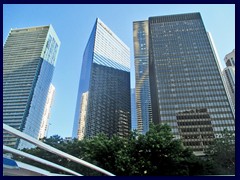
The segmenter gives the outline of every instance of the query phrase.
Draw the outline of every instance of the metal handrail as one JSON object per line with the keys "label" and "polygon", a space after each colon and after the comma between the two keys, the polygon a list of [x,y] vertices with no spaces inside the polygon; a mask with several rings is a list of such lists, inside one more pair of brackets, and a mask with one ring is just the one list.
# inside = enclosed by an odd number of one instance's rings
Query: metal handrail
{"label": "metal handrail", "polygon": [[46,160],[32,155],[21,151],[7,146],[3,145],[3,150],[20,156],[30,159],[43,164],[53,167],[57,169],[62,170],[71,174],[78,176],[83,176],[83,175],[71,170],[59,165]]}
{"label": "metal handrail", "polygon": [[30,142],[38,147],[47,151],[55,154],[68,159],[75,162],[90,168],[102,173],[109,176],[115,176],[115,175],[97,166],[80,159],[73,156],[48,145],[34,138],[7,125],[3,123],[3,130],[5,130],[12,134],[16,135],[16,136],[21,138],[29,142]]}

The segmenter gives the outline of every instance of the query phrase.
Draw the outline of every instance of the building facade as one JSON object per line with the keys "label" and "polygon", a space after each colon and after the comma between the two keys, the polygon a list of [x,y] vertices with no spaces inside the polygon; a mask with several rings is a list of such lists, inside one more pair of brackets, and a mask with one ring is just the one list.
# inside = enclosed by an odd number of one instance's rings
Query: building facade
{"label": "building facade", "polygon": [[149,72],[152,112],[152,120],[154,124],[165,123],[170,126],[175,137],[182,140],[185,147],[189,147],[196,152],[202,152],[206,147],[212,143],[213,139],[221,136],[221,132],[226,128],[231,131],[235,131],[235,119],[232,108],[230,105],[222,77],[220,67],[211,37],[206,31],[201,17],[200,13],[183,14],[154,17],[148,18],[149,42]]}
{"label": "building facade", "polygon": [[[80,78],[74,123],[72,136],[74,138],[78,138],[78,132],[84,133],[83,137],[91,137],[100,133],[104,133],[110,137],[114,134],[121,136],[125,136],[129,134],[131,126],[131,122],[130,73],[130,50],[101,20],[97,18],[88,42],[83,56],[82,67]],[[83,101],[84,93],[88,93],[87,102]],[[81,121],[85,121],[83,127]]]}
{"label": "building facade", "polygon": [[[4,123],[25,133],[35,138],[38,138],[46,101],[55,66],[60,45],[60,42],[54,30],[51,25],[45,26],[27,28],[17,29],[11,29],[3,48],[3,123]],[[30,147],[28,142],[18,139],[14,136],[3,131],[3,143],[8,146],[20,148]]]}
{"label": "building facade", "polygon": [[224,69],[222,73],[223,73],[223,76],[226,82],[228,92],[230,96],[231,102],[235,113],[235,48],[231,53],[227,54],[224,59],[227,67],[225,68]]}
{"label": "building facade", "polygon": [[137,121],[136,106],[136,97],[135,88],[131,89],[131,130],[135,130],[139,129],[137,127]]}
{"label": "building facade", "polygon": [[223,76],[225,80],[227,86],[227,90],[230,96],[231,103],[233,107],[235,113],[235,65],[234,67],[232,66],[224,68],[223,72]]}
{"label": "building facade", "polygon": [[49,88],[47,97],[44,109],[44,113],[43,114],[40,128],[39,132],[38,139],[41,139],[47,136],[47,133],[49,125],[49,117],[50,119],[51,108],[53,103],[55,92],[55,86],[54,88],[53,83],[52,85],[51,83]]}
{"label": "building facade", "polygon": [[138,132],[145,134],[149,129],[149,122],[151,122],[152,116],[150,93],[149,78],[149,38],[148,21],[135,21],[137,22],[133,22],[133,26],[134,48],[134,54],[135,74],[135,78],[136,82],[135,86],[136,92],[136,100],[137,116],[137,120]]}
{"label": "building facade", "polygon": [[233,51],[226,55],[224,59],[225,62],[227,67],[235,67],[235,49],[233,49]]}
{"label": "building facade", "polygon": [[85,131],[86,119],[88,103],[88,92],[86,92],[82,94],[81,101],[80,111],[81,113],[79,118],[80,118],[78,123],[79,123],[78,125],[79,129],[78,127],[77,138],[78,140],[82,140],[83,139],[85,134],[84,135]]}

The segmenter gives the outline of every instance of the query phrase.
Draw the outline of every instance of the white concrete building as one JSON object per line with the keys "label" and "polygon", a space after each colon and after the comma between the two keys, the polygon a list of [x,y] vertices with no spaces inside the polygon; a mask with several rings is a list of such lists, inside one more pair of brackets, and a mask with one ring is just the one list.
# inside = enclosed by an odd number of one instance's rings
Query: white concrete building
{"label": "white concrete building", "polygon": [[226,64],[227,67],[225,68],[224,69],[222,73],[226,83],[228,92],[229,93],[231,102],[234,109],[235,111],[235,49],[233,49],[233,51],[225,56],[224,60]]}

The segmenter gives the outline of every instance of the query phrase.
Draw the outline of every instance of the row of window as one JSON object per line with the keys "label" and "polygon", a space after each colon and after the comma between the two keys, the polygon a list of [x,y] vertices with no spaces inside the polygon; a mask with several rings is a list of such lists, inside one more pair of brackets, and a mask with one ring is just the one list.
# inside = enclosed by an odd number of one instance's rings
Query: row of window
{"label": "row of window", "polygon": [[[202,107],[215,108],[220,108],[218,107],[225,108],[223,107],[228,108],[229,106],[229,102],[225,101],[211,102],[203,102],[189,101],[186,103],[183,102],[185,101],[179,102],[179,99],[170,99],[168,100],[159,100],[160,109],[161,111],[164,108],[164,111],[162,111],[161,112],[161,114],[172,114],[173,110],[176,111],[176,109],[180,110],[181,109],[186,109]],[[163,103],[165,102],[171,104],[172,104],[172,106],[168,106],[168,108]],[[168,112],[163,112],[168,110]]]}
{"label": "row of window", "polygon": [[201,127],[201,126],[197,128],[181,128],[180,126],[180,132],[184,132],[182,133],[189,132],[200,132],[209,131],[213,131],[213,128],[211,127]]}
{"label": "row of window", "polygon": [[212,144],[212,141],[205,141],[201,142],[203,143],[194,141],[192,142],[184,142],[186,141],[183,142],[184,146],[191,146],[191,149],[192,148],[196,151],[197,150],[201,151],[204,149],[198,148],[193,148],[192,146],[204,146],[202,145],[207,146],[208,146]]}
{"label": "row of window", "polygon": [[197,92],[190,92],[190,93],[185,91],[185,93],[171,92],[165,92],[165,93],[160,90],[159,92],[160,98],[159,96],[160,100],[161,104],[162,104],[166,107],[169,107],[167,106],[168,104],[171,108],[172,106],[172,105],[165,102],[176,102],[176,101],[180,104],[184,103],[187,104],[195,102],[211,102],[215,103],[219,102],[226,101],[228,100],[227,96],[224,96],[226,92],[220,91],[217,92],[222,92],[223,96],[217,96],[215,95],[217,94],[213,94],[205,95],[205,92],[201,97],[201,93]]}

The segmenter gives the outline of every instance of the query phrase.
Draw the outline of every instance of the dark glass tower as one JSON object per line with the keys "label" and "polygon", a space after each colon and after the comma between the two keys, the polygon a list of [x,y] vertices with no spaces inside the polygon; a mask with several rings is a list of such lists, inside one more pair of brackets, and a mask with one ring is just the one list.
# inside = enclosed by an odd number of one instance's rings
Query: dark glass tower
{"label": "dark glass tower", "polygon": [[80,139],[84,137],[90,137],[100,133],[104,133],[109,136],[116,134],[120,136],[125,136],[129,134],[131,127],[131,120],[130,77],[130,52],[128,47],[99,19],[97,19],[91,34],[83,56],[82,67],[79,85],[78,96],[72,137]]}
{"label": "dark glass tower", "polygon": [[203,22],[199,13],[192,13],[188,14],[172,15],[166,16],[150,17],[148,21],[149,31],[149,69],[152,115],[154,124],[163,123],[169,124],[176,138],[182,138],[184,146],[192,148],[195,152],[199,151],[202,152],[206,147],[212,143],[213,139],[221,136],[221,132],[226,128],[231,131],[235,131],[235,118],[227,96],[220,69],[215,52],[213,43],[210,36],[206,31]]}
{"label": "dark glass tower", "polygon": [[[3,123],[4,123],[25,133],[35,138],[38,138],[45,105],[48,92],[52,78],[59,49],[60,45],[60,41],[51,25],[49,26],[44,26],[27,28],[17,29],[12,29],[9,34],[3,49]],[[31,147],[26,141],[20,141],[14,136],[3,131],[3,141],[4,145],[20,148]]]}

